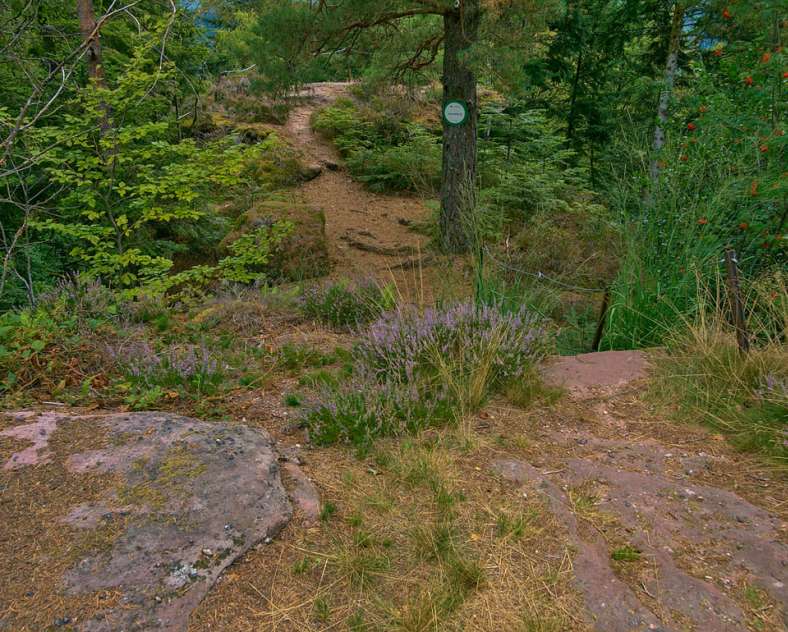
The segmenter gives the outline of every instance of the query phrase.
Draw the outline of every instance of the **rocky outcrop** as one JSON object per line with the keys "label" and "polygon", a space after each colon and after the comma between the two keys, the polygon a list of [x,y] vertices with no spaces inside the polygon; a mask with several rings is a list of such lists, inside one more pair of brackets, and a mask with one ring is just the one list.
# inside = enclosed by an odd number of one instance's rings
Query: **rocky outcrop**
{"label": "rocky outcrop", "polygon": [[[88,619],[70,621],[77,629],[92,632],[155,630],[175,632],[186,630],[188,617],[226,567],[256,543],[269,541],[289,522],[293,511],[280,477],[279,458],[268,434],[240,425],[210,423],[166,413],[103,414],[84,417],[50,412],[18,418],[22,423],[2,432],[3,436],[34,444],[12,454],[5,464],[6,476],[13,476],[23,468],[63,466],[67,477],[75,479],[104,476],[116,481],[99,498],[73,506],[61,518],[65,531],[99,530],[109,524],[116,526],[113,539],[85,552],[66,573],[58,591],[73,597],[107,591],[119,596],[108,607],[94,611]],[[58,464],[47,443],[59,432],[69,432],[74,419],[88,420],[96,432],[107,434],[102,448],[61,455]],[[37,490],[33,487],[29,492],[33,499]]]}

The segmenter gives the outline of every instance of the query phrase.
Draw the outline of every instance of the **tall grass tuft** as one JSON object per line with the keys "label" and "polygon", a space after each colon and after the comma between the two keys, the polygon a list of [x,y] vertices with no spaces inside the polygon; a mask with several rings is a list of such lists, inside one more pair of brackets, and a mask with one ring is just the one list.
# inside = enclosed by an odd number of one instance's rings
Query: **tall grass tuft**
{"label": "tall grass tuft", "polygon": [[344,280],[337,282],[328,282],[305,290],[301,301],[304,314],[335,329],[349,331],[363,326],[379,318],[384,312],[393,308],[396,301],[394,288],[387,285],[383,286],[373,280],[365,280],[354,282]]}
{"label": "tall grass tuft", "polygon": [[668,401],[677,402],[679,415],[683,418],[702,421],[729,437],[734,444],[743,450],[759,452],[775,457],[784,464],[788,464],[788,295],[784,275],[777,273],[748,284],[746,291],[746,314],[752,349],[746,354],[739,350],[734,329],[729,321],[730,307],[723,280],[718,276],[711,282],[697,281],[696,309],[693,318],[681,317],[677,328],[666,337],[666,351],[657,364],[657,394]]}

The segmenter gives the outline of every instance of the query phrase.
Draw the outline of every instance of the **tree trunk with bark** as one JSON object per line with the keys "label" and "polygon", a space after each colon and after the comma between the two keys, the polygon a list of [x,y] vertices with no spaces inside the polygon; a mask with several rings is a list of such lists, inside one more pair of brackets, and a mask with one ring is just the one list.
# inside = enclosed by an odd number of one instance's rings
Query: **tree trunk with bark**
{"label": "tree trunk with bark", "polygon": [[104,85],[104,75],[102,65],[101,48],[94,8],[92,0],[76,0],[81,35],[87,46],[86,56],[88,65],[88,71],[90,79],[100,86]]}
{"label": "tree trunk with bark", "polygon": [[660,94],[657,113],[657,123],[654,130],[653,147],[653,156],[651,164],[651,174],[652,184],[656,185],[660,174],[660,164],[659,155],[665,143],[665,133],[664,128],[668,121],[669,115],[669,108],[678,65],[678,57],[680,49],[682,27],[685,9],[683,3],[677,2],[674,7],[673,17],[662,91]]}
{"label": "tree trunk with bark", "polygon": [[443,120],[443,154],[440,229],[443,246],[448,252],[458,253],[467,251],[470,245],[469,223],[475,204],[478,111],[476,77],[467,58],[469,48],[478,41],[481,14],[480,0],[463,0],[458,7],[444,14],[444,36],[443,101],[460,100],[466,104],[468,113],[465,123],[456,127]]}

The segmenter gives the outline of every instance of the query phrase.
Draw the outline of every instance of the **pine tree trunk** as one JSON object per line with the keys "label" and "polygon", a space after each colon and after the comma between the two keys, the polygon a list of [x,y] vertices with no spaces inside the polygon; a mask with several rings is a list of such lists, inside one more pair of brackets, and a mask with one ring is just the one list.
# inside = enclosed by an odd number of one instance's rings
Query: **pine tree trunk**
{"label": "pine tree trunk", "polygon": [[665,133],[664,128],[668,122],[669,114],[669,107],[678,66],[678,57],[680,49],[681,31],[683,24],[684,10],[683,3],[677,2],[674,6],[673,18],[663,84],[663,88],[660,94],[657,115],[657,123],[654,130],[653,147],[653,158],[651,164],[651,174],[652,184],[656,185],[659,177],[660,169],[659,155],[665,143]]}
{"label": "pine tree trunk", "polygon": [[476,77],[466,58],[468,50],[478,39],[480,20],[480,0],[464,0],[457,9],[452,10],[444,15],[444,57],[443,80],[444,101],[459,100],[466,103],[468,115],[464,124],[455,127],[443,121],[443,156],[440,229],[443,246],[446,251],[456,253],[467,251],[470,245],[469,224],[470,215],[475,205],[475,184],[476,176],[478,111]]}
{"label": "pine tree trunk", "polygon": [[99,86],[103,86],[104,80],[104,76],[101,61],[101,49],[94,8],[92,0],[76,0],[77,10],[82,38],[87,43],[87,51],[86,55],[88,66],[89,77]]}

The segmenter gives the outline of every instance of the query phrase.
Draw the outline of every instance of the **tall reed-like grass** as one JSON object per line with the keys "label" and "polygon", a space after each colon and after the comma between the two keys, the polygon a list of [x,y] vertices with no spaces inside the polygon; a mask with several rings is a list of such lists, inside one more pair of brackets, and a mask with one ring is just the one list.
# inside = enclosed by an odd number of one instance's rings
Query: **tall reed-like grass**
{"label": "tall reed-like grass", "polygon": [[666,336],[666,350],[657,364],[656,394],[661,398],[677,405],[677,411],[682,418],[704,422],[729,437],[741,449],[769,454],[788,466],[788,316],[788,293],[784,275],[777,273],[746,284],[745,293],[747,326],[752,348],[747,354],[739,351],[735,330],[730,323],[730,305],[723,279],[717,275],[709,282],[697,278],[696,310],[692,317],[676,315],[676,328]]}
{"label": "tall reed-like grass", "polygon": [[[784,142],[779,135],[765,160],[757,135],[743,135],[740,129],[761,124],[758,117],[742,122],[754,112],[744,113],[740,104],[718,95],[703,117],[696,111],[679,112],[668,134],[667,144],[656,157],[647,150],[651,139],[627,132],[633,125],[621,130],[620,139],[610,154],[607,198],[627,237],[619,274],[612,287],[610,312],[604,348],[634,348],[662,345],[676,323],[676,314],[692,320],[700,313],[695,280],[697,274],[710,281],[717,274],[725,249],[734,248],[744,275],[754,277],[784,266],[788,254],[784,237],[785,178],[779,165],[784,164]],[[656,182],[650,178],[650,159],[656,159],[661,168]],[[691,129],[683,116],[696,118]]]}

